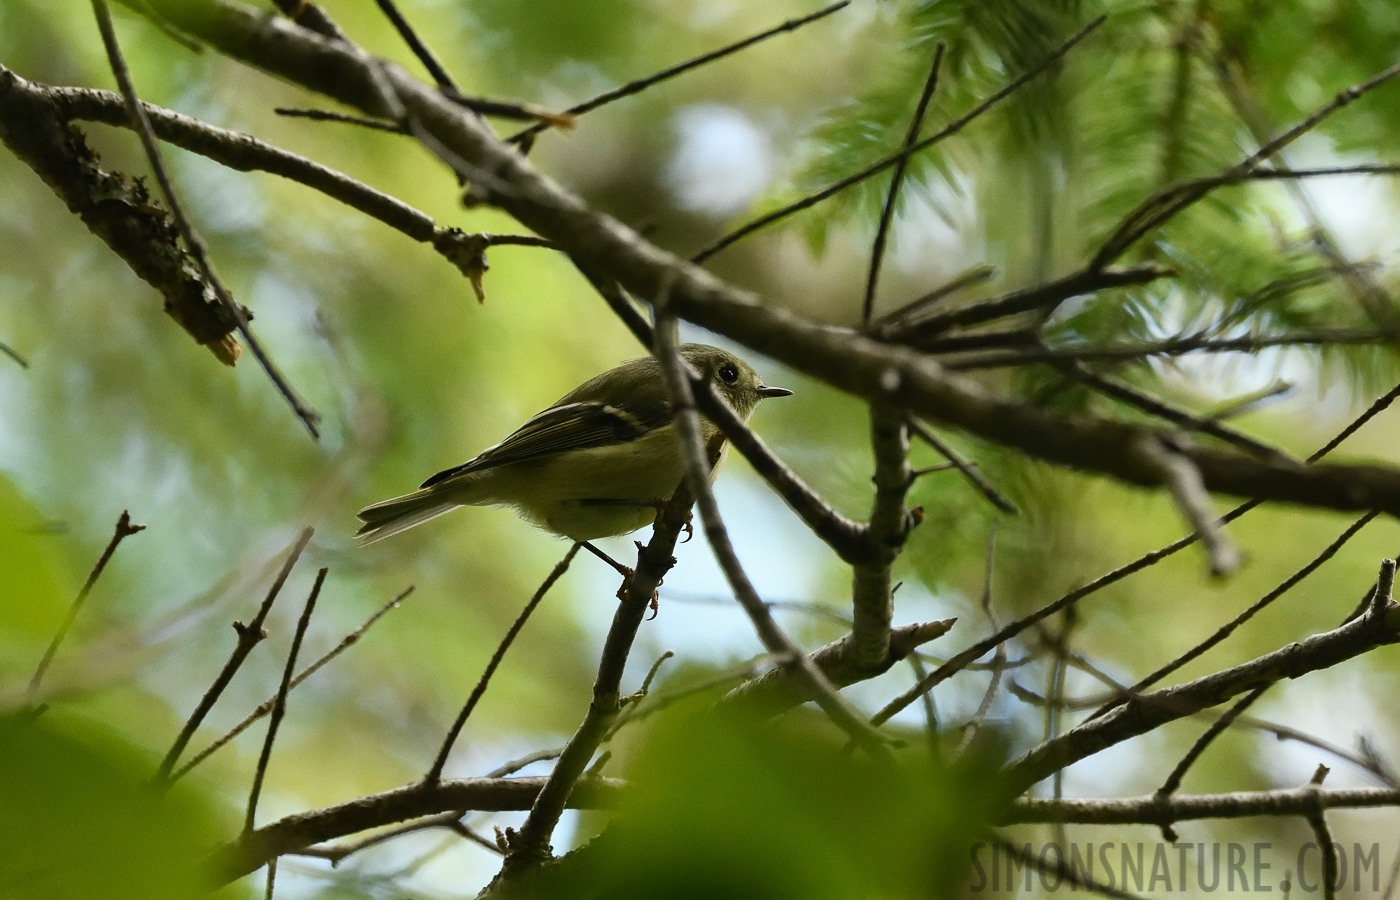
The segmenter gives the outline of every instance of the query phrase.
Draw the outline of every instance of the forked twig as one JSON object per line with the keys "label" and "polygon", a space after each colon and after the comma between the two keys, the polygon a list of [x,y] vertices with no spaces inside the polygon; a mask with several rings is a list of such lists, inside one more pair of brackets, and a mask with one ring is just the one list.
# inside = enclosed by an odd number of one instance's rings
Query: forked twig
{"label": "forked twig", "polygon": [[302,531],[293,545],[288,557],[253,619],[247,624],[235,622],[234,627],[238,637],[237,642],[229,658],[199,702],[159,766],[155,779],[158,785],[168,784],[172,768],[194,733],[254,647],[265,637],[262,626],[274,602],[291,571],[312,536],[313,528],[307,527]]}
{"label": "forked twig", "polygon": [[[355,644],[377,621],[394,608],[415,589],[410,586],[394,597],[324,655],[301,671],[292,681],[289,690],[294,689],[337,656]],[[169,779],[173,782],[180,779],[192,769],[244,731],[256,721],[270,713],[276,701],[275,693],[255,709],[239,723],[207,746],[174,772]]]}

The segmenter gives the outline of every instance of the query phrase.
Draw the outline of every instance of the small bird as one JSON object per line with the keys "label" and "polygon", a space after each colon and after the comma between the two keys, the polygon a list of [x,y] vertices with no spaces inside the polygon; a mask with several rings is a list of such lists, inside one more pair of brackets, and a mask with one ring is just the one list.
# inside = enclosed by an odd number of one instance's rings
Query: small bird
{"label": "small bird", "polygon": [[[657,359],[649,357],[628,361],[581,384],[502,441],[467,462],[431,476],[415,492],[366,507],[357,514],[364,524],[356,534],[362,546],[409,529],[461,506],[510,506],[525,520],[549,532],[578,541],[629,533],[653,522],[659,505],[679,486],[685,471],[667,390]],[[680,354],[724,398],[741,418],[747,420],[761,399],[791,395],[789,390],[764,385],[750,365],[725,350],[701,344],[682,344]],[[718,428],[702,417],[702,435],[708,443]]]}

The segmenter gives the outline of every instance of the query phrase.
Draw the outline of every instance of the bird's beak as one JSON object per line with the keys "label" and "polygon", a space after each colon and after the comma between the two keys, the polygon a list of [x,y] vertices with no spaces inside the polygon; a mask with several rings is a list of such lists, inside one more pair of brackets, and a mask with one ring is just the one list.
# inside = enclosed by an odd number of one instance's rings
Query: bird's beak
{"label": "bird's beak", "polygon": [[758,393],[761,398],[772,398],[789,396],[793,394],[793,391],[783,388],[760,385],[758,388]]}

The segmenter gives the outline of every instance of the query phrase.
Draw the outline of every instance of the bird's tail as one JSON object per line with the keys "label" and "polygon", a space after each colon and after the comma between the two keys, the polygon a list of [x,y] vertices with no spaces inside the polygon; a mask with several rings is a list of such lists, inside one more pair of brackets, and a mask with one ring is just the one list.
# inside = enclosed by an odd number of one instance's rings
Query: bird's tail
{"label": "bird's tail", "polygon": [[450,511],[461,504],[456,501],[445,498],[442,492],[429,488],[380,502],[362,509],[356,516],[365,524],[355,533],[361,547],[399,533]]}

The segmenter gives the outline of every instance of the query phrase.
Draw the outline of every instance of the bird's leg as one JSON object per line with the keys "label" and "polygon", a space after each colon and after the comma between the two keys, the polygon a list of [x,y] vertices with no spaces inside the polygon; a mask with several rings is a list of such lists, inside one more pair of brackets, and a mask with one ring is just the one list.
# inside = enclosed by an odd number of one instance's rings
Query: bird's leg
{"label": "bird's leg", "polygon": [[[588,541],[581,541],[580,545],[613,568],[624,577],[616,593],[617,600],[624,602],[627,600],[635,572],[634,570],[618,562]],[[648,618],[654,618],[659,611],[658,598],[654,591],[649,601],[649,605],[652,615]],[[637,549],[641,549],[640,542]]]}
{"label": "bird's leg", "polygon": [[620,563],[588,541],[580,541],[580,545],[606,563],[624,577],[623,592],[634,575],[634,570]]}

